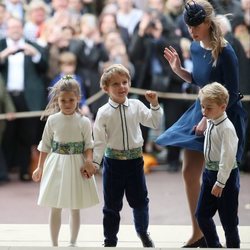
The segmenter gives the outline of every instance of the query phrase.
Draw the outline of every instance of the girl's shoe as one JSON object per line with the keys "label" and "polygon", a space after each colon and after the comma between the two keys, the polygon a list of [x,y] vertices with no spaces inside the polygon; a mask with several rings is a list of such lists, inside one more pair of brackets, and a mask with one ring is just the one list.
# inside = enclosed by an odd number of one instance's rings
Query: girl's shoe
{"label": "girl's shoe", "polygon": [[77,247],[76,244],[77,243],[69,243],[71,244],[67,247]]}

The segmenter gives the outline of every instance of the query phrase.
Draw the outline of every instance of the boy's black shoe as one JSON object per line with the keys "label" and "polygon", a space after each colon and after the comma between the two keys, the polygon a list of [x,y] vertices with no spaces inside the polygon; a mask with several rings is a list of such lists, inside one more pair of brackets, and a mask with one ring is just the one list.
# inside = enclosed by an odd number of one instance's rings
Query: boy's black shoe
{"label": "boy's black shoe", "polygon": [[103,246],[106,247],[116,247],[116,244],[114,243],[108,242],[104,242]]}
{"label": "boy's black shoe", "polygon": [[115,245],[104,243],[103,246],[106,247],[117,247]]}
{"label": "boy's black shoe", "polygon": [[144,233],[138,234],[138,236],[141,240],[143,245],[143,247],[149,248],[149,247],[153,248],[155,247],[154,243],[150,237],[148,232]]}

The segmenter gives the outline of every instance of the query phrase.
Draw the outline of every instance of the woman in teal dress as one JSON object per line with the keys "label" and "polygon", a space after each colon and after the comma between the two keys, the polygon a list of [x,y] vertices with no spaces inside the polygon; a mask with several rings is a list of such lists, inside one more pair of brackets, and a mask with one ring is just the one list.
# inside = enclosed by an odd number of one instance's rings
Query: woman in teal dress
{"label": "woman in teal dress", "polygon": [[[241,99],[242,97],[239,93],[239,76],[238,61],[235,53],[230,44],[224,38],[217,22],[212,4],[205,0],[197,0],[195,1],[188,1],[185,6],[184,19],[188,27],[189,32],[193,39],[190,50],[193,63],[193,71],[189,72],[182,67],[179,57],[176,51],[173,47],[165,48],[164,52],[164,56],[169,63],[173,71],[185,81],[202,87],[207,84],[216,81],[222,84],[228,89],[230,97],[227,113],[228,117],[233,123],[236,129],[239,140],[237,155],[237,161],[240,162],[243,152],[245,133],[245,125],[246,113],[242,107]],[[180,117],[178,121],[157,138],[156,143],[165,146],[178,146],[184,149],[183,162],[183,175],[189,207],[191,215],[193,231],[191,236],[184,247],[206,247],[205,240],[194,216],[200,190],[200,180],[202,169],[204,165],[203,146],[204,138],[203,133],[206,127],[206,118],[202,116],[200,104],[198,98],[191,107]]]}

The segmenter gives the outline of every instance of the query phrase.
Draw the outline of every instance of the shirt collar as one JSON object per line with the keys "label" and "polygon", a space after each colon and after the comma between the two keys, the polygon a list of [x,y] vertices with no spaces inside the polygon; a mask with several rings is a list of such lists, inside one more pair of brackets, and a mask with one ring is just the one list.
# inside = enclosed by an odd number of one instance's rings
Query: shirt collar
{"label": "shirt collar", "polygon": [[214,120],[211,119],[210,121],[216,126],[223,122],[223,121],[227,119],[227,115],[225,111],[222,115],[223,116],[221,116],[218,118]]}
{"label": "shirt collar", "polygon": [[86,37],[84,37],[84,41],[88,48],[93,48],[94,44],[94,41],[93,40]]}
{"label": "shirt collar", "polygon": [[127,97],[126,98],[126,99],[124,103],[122,104],[117,103],[113,101],[113,100],[109,98],[109,101],[108,102],[112,108],[113,107],[115,109],[116,109],[120,106],[118,105],[122,105],[128,107],[129,105],[129,101]]}

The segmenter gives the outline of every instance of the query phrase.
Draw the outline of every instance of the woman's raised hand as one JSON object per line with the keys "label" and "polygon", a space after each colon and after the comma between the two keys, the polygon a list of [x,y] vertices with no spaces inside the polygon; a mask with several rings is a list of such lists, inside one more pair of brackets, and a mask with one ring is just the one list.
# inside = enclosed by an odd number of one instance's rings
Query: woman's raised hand
{"label": "woman's raised hand", "polygon": [[181,62],[178,54],[175,49],[171,46],[170,45],[168,49],[167,46],[164,50],[164,56],[167,60],[169,63],[171,67],[174,72],[178,72],[178,71],[181,67]]}

